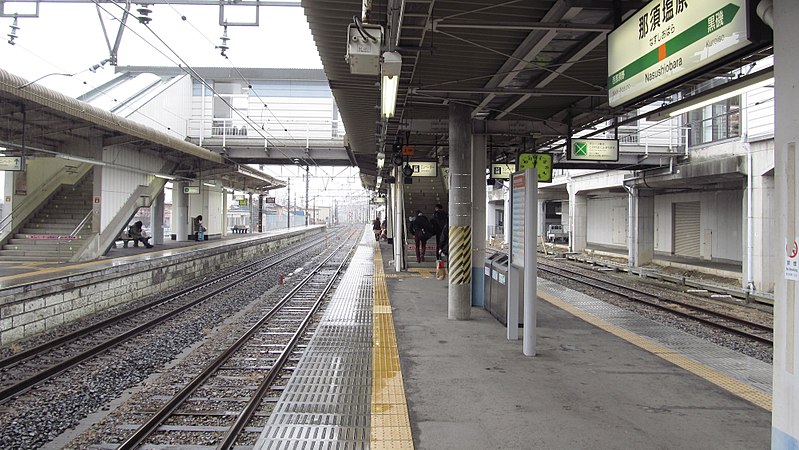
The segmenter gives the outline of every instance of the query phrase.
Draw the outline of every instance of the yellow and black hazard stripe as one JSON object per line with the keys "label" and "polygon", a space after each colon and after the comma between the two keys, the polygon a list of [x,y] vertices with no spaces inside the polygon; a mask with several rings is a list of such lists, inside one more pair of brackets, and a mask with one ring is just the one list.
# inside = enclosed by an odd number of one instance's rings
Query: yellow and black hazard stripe
{"label": "yellow and black hazard stripe", "polygon": [[471,226],[451,226],[449,229],[449,278],[450,284],[467,284],[471,283],[471,270],[472,262],[471,258],[472,236]]}

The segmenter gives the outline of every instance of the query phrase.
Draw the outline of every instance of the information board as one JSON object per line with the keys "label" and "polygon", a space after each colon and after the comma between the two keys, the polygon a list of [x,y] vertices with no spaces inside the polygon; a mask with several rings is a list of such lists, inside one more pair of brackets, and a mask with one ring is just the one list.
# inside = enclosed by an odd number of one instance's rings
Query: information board
{"label": "information board", "polygon": [[524,268],[524,248],[525,200],[526,178],[524,172],[514,173],[512,177],[511,234],[511,265],[521,268]]}
{"label": "information board", "polygon": [[579,160],[605,162],[606,161],[618,161],[619,157],[619,141],[615,139],[589,139],[573,138],[570,140],[569,151],[566,156],[570,160]]}
{"label": "information board", "polygon": [[200,190],[199,186],[184,186],[184,194],[199,194]]}
{"label": "information board", "polygon": [[491,163],[491,169],[490,178],[495,179],[503,179],[505,180],[510,179],[511,174],[514,172],[514,164],[498,163]]}
{"label": "information board", "polygon": [[409,163],[413,170],[412,177],[437,177],[437,163],[434,161],[415,161]]}
{"label": "information board", "polygon": [[24,161],[22,157],[0,157],[0,171],[20,171],[24,170]]}

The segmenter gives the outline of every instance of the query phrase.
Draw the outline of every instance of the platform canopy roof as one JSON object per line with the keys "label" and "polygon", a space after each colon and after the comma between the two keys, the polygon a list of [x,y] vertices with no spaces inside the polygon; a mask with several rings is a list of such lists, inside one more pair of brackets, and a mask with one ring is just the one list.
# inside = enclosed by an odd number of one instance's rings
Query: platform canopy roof
{"label": "platform canopy roof", "polygon": [[36,84],[0,69],[0,146],[5,147],[7,156],[44,154],[89,161],[94,161],[81,152],[81,142],[87,144],[99,142],[104,147],[115,145],[125,145],[173,163],[175,168],[169,175],[179,179],[193,179],[199,176],[224,182],[225,187],[252,192],[261,192],[286,186],[285,182],[253,169],[226,160],[223,156],[174,136],[122,117]]}
{"label": "platform canopy roof", "polygon": [[[417,157],[439,157],[447,154],[447,133],[448,105],[453,102],[470,105],[475,119],[507,122],[488,141],[491,159],[512,154],[519,149],[543,149],[573,133],[588,129],[614,118],[628,118],[641,104],[626,105],[622,108],[610,108],[607,94],[607,34],[648,2],[632,0],[517,0],[491,2],[468,0],[301,0],[327,76],[344,122],[350,147],[357,158],[365,186],[374,188],[376,176],[381,174],[376,165],[376,154],[381,151],[388,155],[395,141],[415,144]],[[380,81],[377,75],[353,75],[345,58],[347,51],[347,29],[357,15],[365,23],[383,26],[386,36],[382,50],[395,50],[401,54],[402,62],[395,118],[382,122],[380,116]],[[761,48],[756,52],[708,70],[691,80],[687,85],[696,85],[771,54],[770,48]],[[686,87],[685,83],[646,100],[647,104],[665,98]]]}

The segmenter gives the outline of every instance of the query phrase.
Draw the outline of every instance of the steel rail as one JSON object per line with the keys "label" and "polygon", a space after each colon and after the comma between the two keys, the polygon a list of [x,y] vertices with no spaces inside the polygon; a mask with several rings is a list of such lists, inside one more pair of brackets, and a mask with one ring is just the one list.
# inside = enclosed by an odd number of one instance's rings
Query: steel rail
{"label": "steel rail", "polygon": [[341,244],[302,280],[259,320],[253,325],[226,350],[205,367],[206,368],[176,394],[118,447],[119,450],[132,449],[136,448],[140,445],[161,426],[166,419],[178,408],[236,352],[276,314],[316,275],[344,244]]}
{"label": "steel rail", "polygon": [[217,448],[222,449],[232,449],[239,435],[256,412],[264,396],[269,388],[273,384],[279,373],[285,365],[304,333],[316,313],[320,307],[325,296],[331,289],[337,277],[341,272],[345,264],[349,260],[354,248],[353,246],[349,253],[339,265],[320,295],[309,313],[308,313],[289,343],[273,365],[266,376],[262,381],[243,411],[238,415],[234,423],[226,433]]}
{"label": "steel rail", "polygon": [[[77,364],[102,352],[120,343],[130,339],[169,319],[174,317],[183,312],[236,285],[247,281],[267,269],[292,257],[311,246],[306,247],[293,253],[286,255],[258,271],[253,272],[224,285],[188,303],[166,313],[143,324],[137,326],[100,344],[56,364],[22,381],[0,390],[0,404],[49,378],[69,369]],[[210,281],[204,285],[214,284],[224,277],[219,277]],[[196,286],[187,290],[191,292],[202,287]],[[248,266],[236,272],[247,270],[253,265]]]}
{"label": "steel rail", "polygon": [[[566,269],[539,264],[538,269],[558,276],[562,276],[617,295],[666,311],[670,313],[691,319],[722,330],[729,332],[769,345],[773,345],[773,340],[762,336],[728,326],[713,320],[697,316],[697,313],[721,318],[768,333],[773,333],[773,329],[767,326],[690,304],[681,302],[677,300],[660,298],[657,295],[581,273]],[[666,302],[692,309],[694,313],[682,311],[657,302]],[[655,298],[658,301],[652,301],[619,291],[618,289],[630,291],[639,295]],[[597,283],[601,283],[614,287],[610,288],[590,283],[579,278],[586,278]]]}

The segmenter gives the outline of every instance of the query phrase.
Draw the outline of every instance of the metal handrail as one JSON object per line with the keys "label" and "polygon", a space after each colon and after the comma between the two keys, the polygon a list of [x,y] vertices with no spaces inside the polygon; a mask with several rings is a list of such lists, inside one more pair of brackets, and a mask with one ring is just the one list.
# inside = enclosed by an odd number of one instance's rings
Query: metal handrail
{"label": "metal handrail", "polygon": [[70,236],[77,236],[79,232],[83,229],[88,221],[92,215],[94,211],[90,210],[87,214],[70,234]]}

